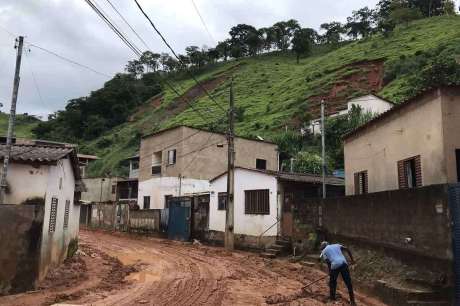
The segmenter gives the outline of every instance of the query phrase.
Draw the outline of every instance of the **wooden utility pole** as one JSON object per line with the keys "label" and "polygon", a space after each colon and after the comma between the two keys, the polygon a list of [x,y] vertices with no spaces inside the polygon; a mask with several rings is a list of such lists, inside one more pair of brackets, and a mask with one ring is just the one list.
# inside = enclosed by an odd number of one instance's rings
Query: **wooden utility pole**
{"label": "wooden utility pole", "polygon": [[17,45],[14,47],[17,48],[17,53],[15,71],[12,98],[9,120],[8,127],[6,147],[6,153],[4,157],[3,170],[1,174],[0,187],[0,204],[4,204],[4,200],[7,187],[7,174],[10,156],[11,156],[12,140],[14,133],[14,129],[16,114],[16,106],[19,86],[20,78],[20,70],[23,48],[23,35],[16,39]]}
{"label": "wooden utility pole", "polygon": [[326,197],[326,185],[325,181],[326,171],[325,150],[325,101],[321,99],[321,133],[322,153],[322,196],[324,200]]}
{"label": "wooden utility pole", "polygon": [[225,248],[228,250],[234,250],[234,166],[235,159],[234,142],[234,106],[233,83],[233,77],[230,85],[230,96],[228,116],[228,133],[227,137],[228,143],[228,160],[227,183],[227,203],[226,214],[225,237]]}

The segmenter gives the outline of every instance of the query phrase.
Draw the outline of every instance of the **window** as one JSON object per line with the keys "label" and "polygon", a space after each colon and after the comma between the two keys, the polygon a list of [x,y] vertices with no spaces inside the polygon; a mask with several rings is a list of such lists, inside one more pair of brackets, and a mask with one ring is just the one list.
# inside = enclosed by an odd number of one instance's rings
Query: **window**
{"label": "window", "polygon": [[355,195],[363,194],[367,194],[368,192],[368,175],[367,170],[365,171],[358,172],[354,174],[354,179]]}
{"label": "window", "polygon": [[256,159],[256,169],[266,170],[267,169],[266,164],[267,164],[266,160],[262,159]]}
{"label": "window", "polygon": [[460,182],[460,149],[456,149],[456,159],[457,175],[457,181]]}
{"label": "window", "polygon": [[114,194],[116,193],[116,185],[112,185],[112,188],[111,193]]}
{"label": "window", "polygon": [[159,166],[152,166],[152,175],[161,175],[161,165],[157,165]]}
{"label": "window", "polygon": [[150,209],[150,196],[144,196],[143,200],[144,200],[143,202],[144,204],[143,208],[146,209]]}
{"label": "window", "polygon": [[266,215],[270,214],[269,199],[269,192],[268,188],[263,190],[245,190],[245,214],[249,214]]}
{"label": "window", "polygon": [[59,180],[59,190],[62,190],[62,186],[63,180],[61,177]]}
{"label": "window", "polygon": [[227,208],[227,193],[225,192],[219,192],[218,195],[218,210],[226,210]]}
{"label": "window", "polygon": [[63,226],[65,230],[66,229],[68,228],[69,218],[70,202],[70,200],[66,200],[65,205],[64,218],[64,222]]}
{"label": "window", "polygon": [[131,169],[134,170],[138,170],[139,168],[139,160],[131,160]]}
{"label": "window", "polygon": [[398,172],[398,178],[399,188],[402,189],[413,188],[422,186],[421,160],[420,155],[407,159],[403,160],[397,162]]}
{"label": "window", "polygon": [[56,225],[57,209],[58,203],[58,199],[54,197],[51,200],[50,218],[49,225],[49,232],[51,233],[55,232]]}
{"label": "window", "polygon": [[151,171],[152,175],[161,175],[162,156],[162,151],[153,153],[152,158],[152,166]]}
{"label": "window", "polygon": [[174,165],[176,162],[176,151],[175,149],[173,150],[169,150],[168,153],[168,165]]}

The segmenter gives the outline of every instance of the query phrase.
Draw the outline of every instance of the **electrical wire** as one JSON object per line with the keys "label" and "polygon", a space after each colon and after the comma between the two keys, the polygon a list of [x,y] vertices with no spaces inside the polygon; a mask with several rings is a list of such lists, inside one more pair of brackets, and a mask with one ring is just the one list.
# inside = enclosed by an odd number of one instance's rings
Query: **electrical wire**
{"label": "electrical wire", "polygon": [[50,54],[63,60],[68,62],[86,69],[95,73],[101,75],[105,77],[111,78],[111,76],[102,72],[100,72],[86,65],[79,63],[74,60],[67,58],[55,52],[45,48],[37,45],[33,43],[27,43],[28,46],[31,46],[41,50]]}
{"label": "electrical wire", "polygon": [[150,50],[151,49],[146,42],[142,38],[135,30],[126,19],[112,3],[110,0],[106,0],[112,8],[124,22],[131,30],[142,43],[146,48],[148,50]]}
{"label": "electrical wire", "polygon": [[138,47],[128,39],[126,37],[109,19],[105,14],[102,9],[98,8],[91,0],[85,0],[85,1],[93,10],[107,25],[123,42],[126,45],[131,49],[136,56],[141,57],[142,53]]}
{"label": "electrical wire", "polygon": [[[182,60],[167,41],[163,35],[157,28],[151,19],[143,9],[137,0],[134,0],[139,9],[155,31],[160,37],[164,43],[172,53],[179,62],[181,65],[185,66],[185,64]],[[213,103],[225,113],[227,113],[227,110],[222,107],[214,98],[195,76],[187,69],[186,68],[186,72],[194,81],[201,89],[211,100]]]}
{"label": "electrical wire", "polygon": [[217,41],[215,40],[208,27],[196,4],[194,0],[191,0],[192,3],[195,10],[201,21],[207,33],[211,39],[214,44],[217,45]]}
{"label": "electrical wire", "polygon": [[34,85],[40,101],[43,107],[47,108],[47,106],[42,96],[41,91],[38,85],[32,66],[30,64],[27,51],[25,53],[25,58],[30,70]]}

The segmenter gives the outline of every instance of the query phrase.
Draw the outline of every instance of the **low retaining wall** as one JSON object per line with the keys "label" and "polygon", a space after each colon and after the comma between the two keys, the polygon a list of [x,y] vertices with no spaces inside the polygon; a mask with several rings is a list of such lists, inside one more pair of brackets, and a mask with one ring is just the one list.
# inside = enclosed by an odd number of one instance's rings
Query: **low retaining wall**
{"label": "low retaining wall", "polygon": [[[243,250],[261,250],[275,243],[277,238],[276,236],[265,236],[261,237],[239,234],[235,234],[234,237],[235,248]],[[206,241],[214,245],[223,246],[224,244],[225,233],[220,231],[213,231],[211,230],[206,233]]]}
{"label": "low retaining wall", "polygon": [[160,218],[161,210],[157,209],[152,209],[150,210],[146,210],[130,211],[129,216],[129,226],[128,224],[129,231],[152,232],[160,232]]}
{"label": "low retaining wall", "polygon": [[43,205],[0,205],[0,294],[11,294],[25,291],[33,289],[39,276],[40,244],[42,234],[44,211]]}

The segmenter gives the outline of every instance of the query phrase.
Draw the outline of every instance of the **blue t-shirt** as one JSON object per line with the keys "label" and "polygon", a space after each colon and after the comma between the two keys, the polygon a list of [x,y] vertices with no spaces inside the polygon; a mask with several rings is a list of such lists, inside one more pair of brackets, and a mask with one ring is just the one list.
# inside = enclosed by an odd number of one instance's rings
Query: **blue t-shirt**
{"label": "blue t-shirt", "polygon": [[325,247],[320,256],[321,258],[326,259],[331,263],[331,269],[334,270],[347,263],[346,259],[341,250],[342,246],[343,245],[337,244],[332,244]]}

